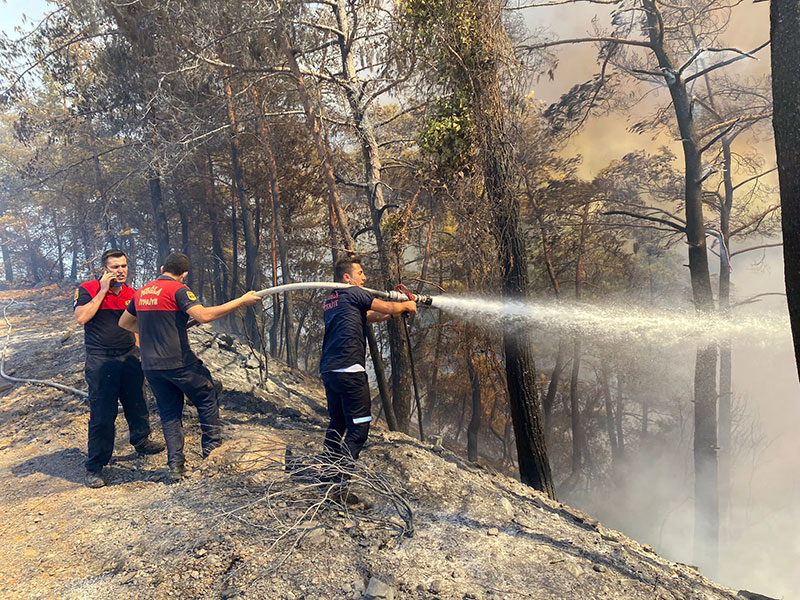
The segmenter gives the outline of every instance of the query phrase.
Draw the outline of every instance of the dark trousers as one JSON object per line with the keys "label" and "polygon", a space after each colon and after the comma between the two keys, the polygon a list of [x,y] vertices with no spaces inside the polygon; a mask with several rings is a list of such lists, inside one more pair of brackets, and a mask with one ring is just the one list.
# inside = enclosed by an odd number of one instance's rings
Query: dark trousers
{"label": "dark trousers", "polygon": [[370,410],[371,401],[366,372],[342,373],[328,372],[321,374],[326,393],[330,423],[326,432],[324,447],[326,451],[335,455],[357,459],[367,439],[371,421]]}
{"label": "dark trousers", "polygon": [[122,404],[124,415],[129,427],[130,443],[135,446],[145,441],[151,433],[148,411],[143,393],[143,373],[136,349],[118,356],[110,356],[91,354],[86,355],[85,376],[89,390],[88,400],[90,408],[90,415],[88,431],[88,454],[85,466],[88,471],[98,471],[109,462],[113,453],[115,437],[115,422],[118,412],[118,400]]}
{"label": "dark trousers", "polygon": [[218,398],[210,373],[200,360],[191,365],[177,369],[163,370],[146,370],[145,374],[156,399],[160,415],[167,451],[168,466],[179,468],[183,467],[185,463],[182,416],[185,394],[196,407],[202,433],[201,442],[203,459],[221,443],[221,428]]}

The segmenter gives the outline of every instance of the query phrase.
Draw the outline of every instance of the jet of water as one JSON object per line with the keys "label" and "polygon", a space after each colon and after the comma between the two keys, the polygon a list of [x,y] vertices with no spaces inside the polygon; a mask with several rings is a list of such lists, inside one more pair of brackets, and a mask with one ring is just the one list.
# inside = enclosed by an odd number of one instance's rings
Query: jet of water
{"label": "jet of water", "polygon": [[460,319],[486,326],[520,328],[537,328],[556,331],[572,335],[641,343],[676,344],[687,341],[708,342],[719,342],[726,339],[751,341],[755,343],[767,344],[781,337],[788,336],[790,331],[787,315],[735,315],[728,319],[719,314],[705,315],[692,310],[676,310],[672,311],[620,305],[594,305],[562,302],[508,301],[489,298],[454,297],[443,295],[434,297],[432,305]]}

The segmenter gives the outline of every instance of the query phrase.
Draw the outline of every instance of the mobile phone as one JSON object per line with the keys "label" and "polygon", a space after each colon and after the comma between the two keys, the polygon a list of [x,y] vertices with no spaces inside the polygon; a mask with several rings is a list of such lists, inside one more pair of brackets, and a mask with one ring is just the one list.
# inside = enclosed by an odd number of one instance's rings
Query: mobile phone
{"label": "mobile phone", "polygon": [[[112,287],[119,287],[121,284],[115,278],[111,280],[110,285]],[[111,271],[107,269],[104,268],[104,272],[107,273],[111,273]]]}

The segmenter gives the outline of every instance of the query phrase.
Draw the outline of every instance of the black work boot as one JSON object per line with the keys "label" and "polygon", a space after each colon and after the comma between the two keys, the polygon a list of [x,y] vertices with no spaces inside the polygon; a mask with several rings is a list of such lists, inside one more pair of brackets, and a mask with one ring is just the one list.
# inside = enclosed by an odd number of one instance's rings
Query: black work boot
{"label": "black work boot", "polygon": [[186,470],[184,464],[179,466],[169,466],[169,469],[167,479],[169,483],[178,483],[184,478]]}
{"label": "black work boot", "polygon": [[165,446],[162,442],[148,438],[142,442],[135,446],[135,450],[140,454],[150,455],[153,454],[157,454],[165,450]]}
{"label": "black work boot", "polygon": [[85,485],[90,488],[97,488],[104,487],[106,484],[104,480],[100,471],[91,471],[87,470],[85,476]]}

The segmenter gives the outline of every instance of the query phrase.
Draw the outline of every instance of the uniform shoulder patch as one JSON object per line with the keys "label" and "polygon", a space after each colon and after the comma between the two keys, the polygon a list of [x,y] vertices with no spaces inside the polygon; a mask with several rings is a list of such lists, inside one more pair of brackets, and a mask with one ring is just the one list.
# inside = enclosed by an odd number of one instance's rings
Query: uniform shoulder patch
{"label": "uniform shoulder patch", "polygon": [[187,298],[191,301],[196,301],[197,299],[196,295],[191,291],[187,291]]}
{"label": "uniform shoulder patch", "polygon": [[79,297],[79,290],[77,287],[74,294],[73,302],[77,302],[77,301]]}

